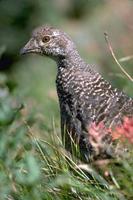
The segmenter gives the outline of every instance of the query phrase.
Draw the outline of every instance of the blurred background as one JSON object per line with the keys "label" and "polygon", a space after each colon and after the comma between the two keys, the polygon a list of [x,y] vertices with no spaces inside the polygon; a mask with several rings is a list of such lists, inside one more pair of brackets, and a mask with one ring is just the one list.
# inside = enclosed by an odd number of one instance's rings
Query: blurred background
{"label": "blurred background", "polygon": [[0,81],[4,79],[8,84],[9,89],[16,97],[20,98],[23,103],[27,105],[32,104],[32,109],[36,107],[43,115],[46,121],[47,122],[55,118],[58,125],[59,116],[58,103],[55,86],[56,64],[50,59],[36,55],[19,56],[19,52],[20,50],[28,40],[33,29],[38,26],[44,24],[49,24],[62,29],[68,33],[73,39],[75,41],[81,55],[88,63],[95,64],[97,69],[107,80],[111,81],[113,85],[125,91],[128,95],[133,96],[133,87],[131,83],[122,73],[114,61],[110,53],[104,37],[104,31],[108,32],[111,43],[117,58],[121,59],[121,63],[129,74],[133,76],[133,0],[100,0],[49,0],[20,0],[22,1],[14,0],[0,0],[0,70],[1,72]]}
{"label": "blurred background", "polygon": [[[117,58],[125,70],[133,77],[133,0],[0,0],[0,199],[13,200],[23,199],[27,200],[36,199],[40,200],[45,199],[51,200],[52,199],[110,199],[133,199],[133,189],[132,156],[123,155],[120,164],[113,162],[109,164],[109,169],[103,167],[104,179],[106,172],[110,171],[110,176],[107,175],[108,179],[108,183],[100,176],[96,172],[91,170],[93,179],[98,180],[95,188],[92,182],[92,177],[90,182],[83,176],[84,172],[80,175],[75,164],[71,160],[65,158],[60,139],[56,134],[60,134],[60,125],[59,108],[55,85],[55,80],[57,68],[55,62],[46,57],[42,57],[38,55],[32,55],[20,56],[20,50],[30,38],[31,33],[34,28],[43,24],[49,24],[59,28],[67,32],[75,42],[81,55],[88,63],[93,64],[100,73],[116,87],[126,92],[129,96],[133,96],[133,84],[120,70],[112,57],[104,37],[104,32],[108,32],[110,42]],[[113,198],[113,194],[117,194],[121,191],[120,198]]]}

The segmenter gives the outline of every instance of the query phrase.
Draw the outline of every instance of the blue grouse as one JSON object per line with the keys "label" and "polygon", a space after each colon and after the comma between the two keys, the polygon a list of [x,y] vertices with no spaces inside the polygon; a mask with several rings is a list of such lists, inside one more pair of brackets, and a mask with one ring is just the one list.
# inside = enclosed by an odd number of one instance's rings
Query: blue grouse
{"label": "blue grouse", "polygon": [[103,79],[103,78],[99,73],[94,70],[92,66],[84,62],[84,61],[80,56],[72,39],[64,32],[58,29],[48,26],[43,26],[38,28],[34,31],[30,40],[21,51],[21,54],[35,53],[47,56],[55,60],[58,66],[58,70],[56,80],[57,91],[59,99],[60,106],[61,122],[61,128],[62,138],[65,138],[65,146],[67,150],[71,151],[71,137],[77,143],[79,144],[79,148],[82,155],[88,158],[92,153],[94,151],[93,146],[89,140],[88,126],[93,122],[97,124],[102,121],[106,127],[112,127],[121,124],[124,116],[130,117],[133,116],[133,99],[129,97],[125,94],[117,89],[112,87],[110,83]]}

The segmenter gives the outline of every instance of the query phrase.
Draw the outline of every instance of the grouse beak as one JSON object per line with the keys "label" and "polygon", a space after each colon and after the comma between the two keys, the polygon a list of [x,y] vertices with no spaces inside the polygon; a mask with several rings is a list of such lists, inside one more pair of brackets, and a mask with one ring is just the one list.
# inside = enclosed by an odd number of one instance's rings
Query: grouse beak
{"label": "grouse beak", "polygon": [[22,55],[32,53],[41,53],[41,50],[37,44],[36,40],[32,38],[31,38],[24,47],[20,50],[20,54]]}

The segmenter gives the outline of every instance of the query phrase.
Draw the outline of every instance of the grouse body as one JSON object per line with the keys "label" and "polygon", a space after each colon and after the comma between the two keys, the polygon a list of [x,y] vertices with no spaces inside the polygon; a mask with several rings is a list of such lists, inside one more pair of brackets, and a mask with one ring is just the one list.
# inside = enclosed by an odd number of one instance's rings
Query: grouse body
{"label": "grouse body", "polygon": [[49,26],[43,26],[38,28],[34,31],[32,36],[29,41],[21,51],[22,54],[35,53],[48,56],[56,61],[58,68],[56,80],[57,91],[59,99],[60,106],[61,122],[61,130],[63,138],[65,133],[65,143],[67,149],[70,150],[70,146],[71,142],[69,136],[71,135],[74,141],[78,142],[81,152],[86,154],[90,154],[93,148],[89,142],[88,137],[88,128],[91,123],[94,122],[97,124],[102,121],[108,127],[112,127],[122,123],[123,117],[126,116],[130,117],[133,116],[133,99],[129,97],[125,94],[117,89],[112,87],[110,83],[103,79],[103,78],[99,73],[94,70],[92,66],[84,62],[84,61],[80,56],[77,50],[75,45],[72,40],[67,34],[60,30]]}

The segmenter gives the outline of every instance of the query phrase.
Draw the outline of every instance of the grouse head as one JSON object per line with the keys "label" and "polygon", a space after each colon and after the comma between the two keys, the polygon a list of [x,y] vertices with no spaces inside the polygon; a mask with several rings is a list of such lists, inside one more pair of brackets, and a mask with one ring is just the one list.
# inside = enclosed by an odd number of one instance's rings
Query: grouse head
{"label": "grouse head", "polygon": [[71,54],[71,50],[72,52],[75,48],[75,46],[71,39],[67,34],[60,30],[52,27],[50,26],[43,26],[34,30],[31,38],[21,51],[20,53],[22,54],[35,53],[48,56],[54,59],[58,59],[60,57],[66,57],[66,56]]}

